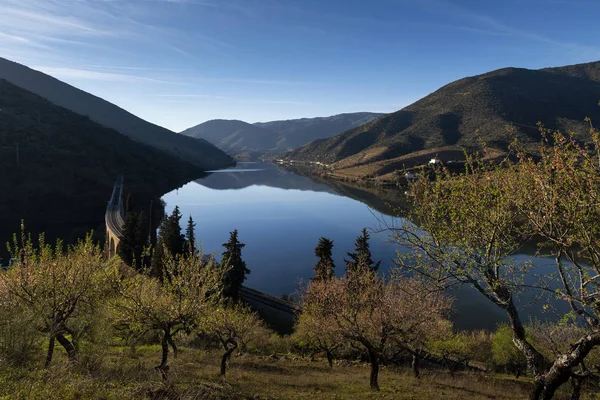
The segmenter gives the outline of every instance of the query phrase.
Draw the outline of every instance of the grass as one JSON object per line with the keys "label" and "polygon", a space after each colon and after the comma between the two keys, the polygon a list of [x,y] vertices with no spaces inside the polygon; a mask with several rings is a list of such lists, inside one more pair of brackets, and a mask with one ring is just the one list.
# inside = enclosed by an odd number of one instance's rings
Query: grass
{"label": "grass", "polygon": [[323,359],[311,360],[293,356],[270,356],[243,354],[232,358],[225,380],[218,375],[220,351],[182,348],[178,358],[171,358],[169,381],[165,384],[154,369],[160,358],[160,346],[142,346],[133,351],[125,347],[111,347],[98,357],[85,357],[76,365],[69,365],[63,352],[57,350],[56,359],[48,370],[40,369],[7,368],[0,370],[0,399],[194,399],[298,399],[476,399],[519,399],[526,398],[530,385],[525,378],[519,380],[503,375],[466,372],[458,373],[454,379],[445,371],[423,370],[421,379],[415,379],[408,368],[384,367],[380,374],[381,392],[372,392],[368,386],[369,367],[365,363],[338,361],[332,370]]}

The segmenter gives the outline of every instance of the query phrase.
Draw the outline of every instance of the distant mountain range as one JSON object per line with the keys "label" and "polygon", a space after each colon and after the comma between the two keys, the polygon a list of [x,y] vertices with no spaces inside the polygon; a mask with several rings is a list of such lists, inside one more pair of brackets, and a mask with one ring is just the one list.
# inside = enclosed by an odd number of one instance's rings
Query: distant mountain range
{"label": "distant mountain range", "polygon": [[110,128],[137,141],[148,145],[159,150],[175,155],[204,169],[212,169],[224,167],[232,164],[233,160],[206,140],[192,138],[178,134],[143,120],[117,106],[47,75],[6,59],[0,58],[0,78],[46,99],[54,104],[65,108],[75,113],[89,117],[93,121],[103,126]]}
{"label": "distant mountain range", "polygon": [[477,148],[483,139],[489,147],[504,151],[512,138],[506,128],[511,125],[516,136],[525,143],[539,142],[541,138],[537,125],[539,120],[548,128],[571,132],[582,139],[589,132],[589,125],[583,121],[587,116],[600,125],[600,62],[537,70],[506,68],[452,82],[402,110],[385,115],[359,127],[344,132],[334,137],[316,140],[296,150],[288,156],[293,160],[327,163],[338,175],[355,177],[366,176],[378,177],[387,174],[409,162],[413,154],[426,158],[435,155],[436,151],[448,152],[453,157],[465,147]]}
{"label": "distant mountain range", "polygon": [[249,153],[255,155],[268,153],[272,154],[284,152],[301,146],[315,139],[331,137],[349,129],[360,126],[384,114],[362,112],[357,113],[342,114],[329,117],[309,118],[258,123],[252,124],[237,120],[211,120],[180,132],[184,135],[207,140],[230,154]]}

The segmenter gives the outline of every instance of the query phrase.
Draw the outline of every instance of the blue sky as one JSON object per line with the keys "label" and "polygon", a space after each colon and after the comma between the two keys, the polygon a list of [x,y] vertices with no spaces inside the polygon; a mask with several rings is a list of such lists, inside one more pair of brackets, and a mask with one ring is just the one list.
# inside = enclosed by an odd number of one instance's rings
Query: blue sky
{"label": "blue sky", "polygon": [[600,60],[600,38],[597,17],[600,13],[600,2],[593,0],[301,0],[0,0],[0,56],[31,66],[112,102],[143,118],[176,131],[216,118],[241,119],[250,122],[329,115],[345,112],[364,111],[390,112],[400,109],[453,80],[507,66],[539,68]]}

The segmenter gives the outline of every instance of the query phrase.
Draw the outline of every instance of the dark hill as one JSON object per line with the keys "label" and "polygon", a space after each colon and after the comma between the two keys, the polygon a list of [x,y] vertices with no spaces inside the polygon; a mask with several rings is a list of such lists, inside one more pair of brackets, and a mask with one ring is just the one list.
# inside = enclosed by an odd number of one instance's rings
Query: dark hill
{"label": "dark hill", "polygon": [[267,122],[252,124],[237,120],[211,120],[186,130],[180,133],[188,136],[205,139],[215,144],[221,149],[231,154],[247,153],[251,159],[260,154],[276,154],[299,147],[317,138],[327,138],[361,125],[383,115],[379,114],[362,112],[360,113],[342,114],[329,117],[307,118],[292,120]]}
{"label": "dark hill", "polygon": [[85,117],[74,113],[4,80],[0,79],[0,243],[4,244],[19,227],[19,220],[24,217],[27,227],[37,232],[45,231],[52,237],[60,236],[68,239],[92,229],[103,230],[105,208],[118,174],[124,174],[127,188],[135,202],[147,206],[153,198],[156,203],[161,195],[201,175],[199,168],[178,158],[135,141],[114,130],[102,126]]}
{"label": "dark hill", "polygon": [[523,142],[539,142],[540,136],[536,124],[541,120],[547,127],[584,135],[588,131],[583,119],[587,116],[600,122],[600,82],[596,79],[600,74],[600,62],[583,65],[541,70],[507,68],[453,82],[400,111],[386,115],[362,126],[326,140],[314,141],[292,153],[290,159],[329,163],[339,169],[391,159],[417,151],[455,145],[466,147],[478,147],[481,137],[491,147],[504,150],[511,140],[506,126],[513,125],[517,135]]}
{"label": "dark hill", "polygon": [[173,132],[143,120],[128,112],[100,98],[85,92],[47,75],[6,59],[0,58],[0,78],[42,97],[57,105],[72,111],[78,114],[87,116],[92,120],[102,125],[113,129],[139,142],[144,143],[152,147],[175,155],[204,169],[211,169],[224,167],[230,165],[233,160],[213,145],[204,140],[193,139]]}

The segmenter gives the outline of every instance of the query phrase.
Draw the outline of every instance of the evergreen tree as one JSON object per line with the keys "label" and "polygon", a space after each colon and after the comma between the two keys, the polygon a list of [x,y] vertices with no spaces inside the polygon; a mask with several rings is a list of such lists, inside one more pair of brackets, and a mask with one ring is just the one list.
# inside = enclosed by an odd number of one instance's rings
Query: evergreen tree
{"label": "evergreen tree", "polygon": [[318,244],[315,249],[315,256],[320,259],[314,267],[315,277],[312,279],[315,281],[323,280],[324,281],[328,281],[332,279],[335,275],[334,271],[335,265],[332,256],[333,241],[324,237],[321,237]]}
{"label": "evergreen tree", "polygon": [[164,217],[160,225],[158,238],[152,259],[152,269],[155,276],[162,276],[164,255],[168,254],[173,257],[184,253],[185,245],[185,237],[181,231],[180,221],[182,217],[182,215],[177,205],[171,214],[171,215]]}
{"label": "evergreen tree", "polygon": [[238,235],[238,231],[235,230],[230,233],[230,238],[228,242],[223,244],[226,250],[222,253],[223,257],[222,261],[222,265],[226,270],[223,280],[223,293],[225,297],[230,298],[236,301],[239,299],[239,291],[243,283],[246,279],[246,274],[252,272],[246,267],[246,263],[243,261],[241,251],[245,244],[239,242]]}
{"label": "evergreen tree", "polygon": [[196,240],[195,229],[196,224],[194,222],[191,215],[190,215],[187,226],[186,231],[185,238],[186,242],[185,247],[186,252],[191,255],[195,255],[197,252]]}
{"label": "evergreen tree", "polygon": [[142,260],[147,242],[145,226],[145,218],[143,212],[137,213],[129,212],[126,217],[124,228],[123,237],[119,244],[117,251],[122,260],[128,265],[133,266],[139,269],[143,267],[143,263]]}
{"label": "evergreen tree", "polygon": [[182,254],[185,248],[185,237],[182,233],[180,223],[182,215],[177,205],[169,217],[164,219],[163,223],[161,223],[159,235],[164,247],[164,250],[173,256]]}
{"label": "evergreen tree", "polygon": [[347,254],[350,258],[350,260],[345,260],[346,264],[347,264],[346,269],[347,274],[350,274],[359,271],[369,270],[375,273],[378,269],[381,261],[375,263],[372,258],[369,243],[370,236],[368,233],[366,228],[363,228],[360,236],[355,240],[355,251],[352,253],[348,252]]}

